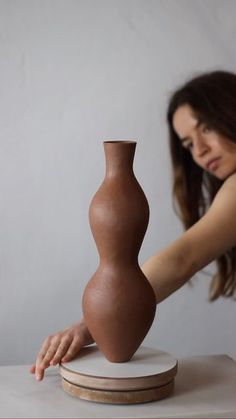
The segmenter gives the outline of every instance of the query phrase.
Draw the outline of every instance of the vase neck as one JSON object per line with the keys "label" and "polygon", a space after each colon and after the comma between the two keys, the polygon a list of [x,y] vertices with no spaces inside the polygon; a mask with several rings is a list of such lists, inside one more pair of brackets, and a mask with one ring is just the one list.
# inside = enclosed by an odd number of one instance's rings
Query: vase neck
{"label": "vase neck", "polygon": [[104,147],[106,162],[106,176],[113,176],[119,173],[123,173],[129,171],[133,171],[133,163],[136,145],[136,141],[107,141],[103,143]]}

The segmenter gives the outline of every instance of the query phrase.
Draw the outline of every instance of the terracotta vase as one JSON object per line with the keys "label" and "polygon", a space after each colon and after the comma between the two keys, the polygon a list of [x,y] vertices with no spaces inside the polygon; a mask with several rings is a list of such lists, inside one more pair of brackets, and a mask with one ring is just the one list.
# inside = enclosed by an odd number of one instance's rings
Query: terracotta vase
{"label": "terracotta vase", "polygon": [[129,360],[137,350],[150,328],[155,315],[156,303],[154,291],[138,264],[138,255],[147,227],[149,219],[149,207],[146,197],[133,172],[133,162],[136,145],[136,141],[105,141],[104,146],[106,161],[106,172],[105,177],[100,187],[92,199],[89,210],[89,220],[94,239],[96,243],[100,258],[100,263],[97,270],[88,283],[83,294],[82,304],[85,321],[89,330],[100,350],[110,362],[124,362]]}

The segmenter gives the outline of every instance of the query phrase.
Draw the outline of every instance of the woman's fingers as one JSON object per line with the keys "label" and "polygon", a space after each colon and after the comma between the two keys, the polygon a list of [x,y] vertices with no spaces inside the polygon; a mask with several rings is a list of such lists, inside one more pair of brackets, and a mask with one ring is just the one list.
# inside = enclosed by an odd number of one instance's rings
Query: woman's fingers
{"label": "woman's fingers", "polygon": [[45,369],[49,367],[50,366],[50,362],[54,355],[56,351],[59,344],[59,336],[55,336],[51,337],[49,336],[45,341],[37,357],[36,362],[35,372],[36,378],[39,381],[43,379]]}
{"label": "woman's fingers", "polygon": [[77,354],[83,345],[83,344],[79,336],[75,336],[73,340],[66,353],[61,360],[63,362],[67,362],[73,359]]}
{"label": "woman's fingers", "polygon": [[82,320],[68,328],[46,338],[37,357],[35,364],[31,365],[30,372],[35,374],[37,380],[42,380],[44,376],[45,370],[47,368],[51,365],[55,365],[62,361],[63,362],[69,361],[75,357],[78,353],[82,346],[88,345],[94,342],[94,341],[87,328],[83,319]]}
{"label": "woman's fingers", "polygon": [[56,352],[50,363],[50,365],[55,365],[59,363],[64,355],[65,355],[73,340],[73,336],[69,335],[66,335],[62,340],[58,347]]}
{"label": "woman's fingers", "polygon": [[35,372],[35,368],[36,368],[35,364],[31,366],[29,372],[30,370],[30,373],[34,374]]}

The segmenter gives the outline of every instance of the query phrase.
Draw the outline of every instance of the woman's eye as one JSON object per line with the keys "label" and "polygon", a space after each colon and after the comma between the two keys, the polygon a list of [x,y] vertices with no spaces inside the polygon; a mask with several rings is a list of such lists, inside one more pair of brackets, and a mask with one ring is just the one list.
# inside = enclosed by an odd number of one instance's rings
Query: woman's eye
{"label": "woman's eye", "polygon": [[187,143],[183,146],[188,150],[191,150],[193,148],[193,144],[191,143]]}
{"label": "woman's eye", "polygon": [[208,125],[203,125],[202,130],[202,132],[207,134],[208,133],[211,131],[211,127]]}

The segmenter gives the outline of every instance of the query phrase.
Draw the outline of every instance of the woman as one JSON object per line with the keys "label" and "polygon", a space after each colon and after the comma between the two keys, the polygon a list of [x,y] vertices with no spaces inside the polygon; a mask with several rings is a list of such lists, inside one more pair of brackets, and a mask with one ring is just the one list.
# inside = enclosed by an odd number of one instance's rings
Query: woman
{"label": "woman", "polygon": [[[236,242],[236,74],[220,71],[216,71],[195,77],[173,94],[170,100],[167,116],[174,179],[173,194],[182,221],[187,231],[177,240],[145,262],[141,268],[154,289],[157,303],[159,303],[184,284],[197,272],[215,259],[217,263],[218,271],[214,276],[210,288],[210,301],[214,300],[220,296],[233,297],[236,286],[236,254],[235,250]],[[68,361],[75,357],[82,346],[90,344],[93,340],[83,320],[46,339],[37,357],[36,363],[32,366],[30,371],[35,374],[38,381],[43,379],[45,370],[48,366]]]}

